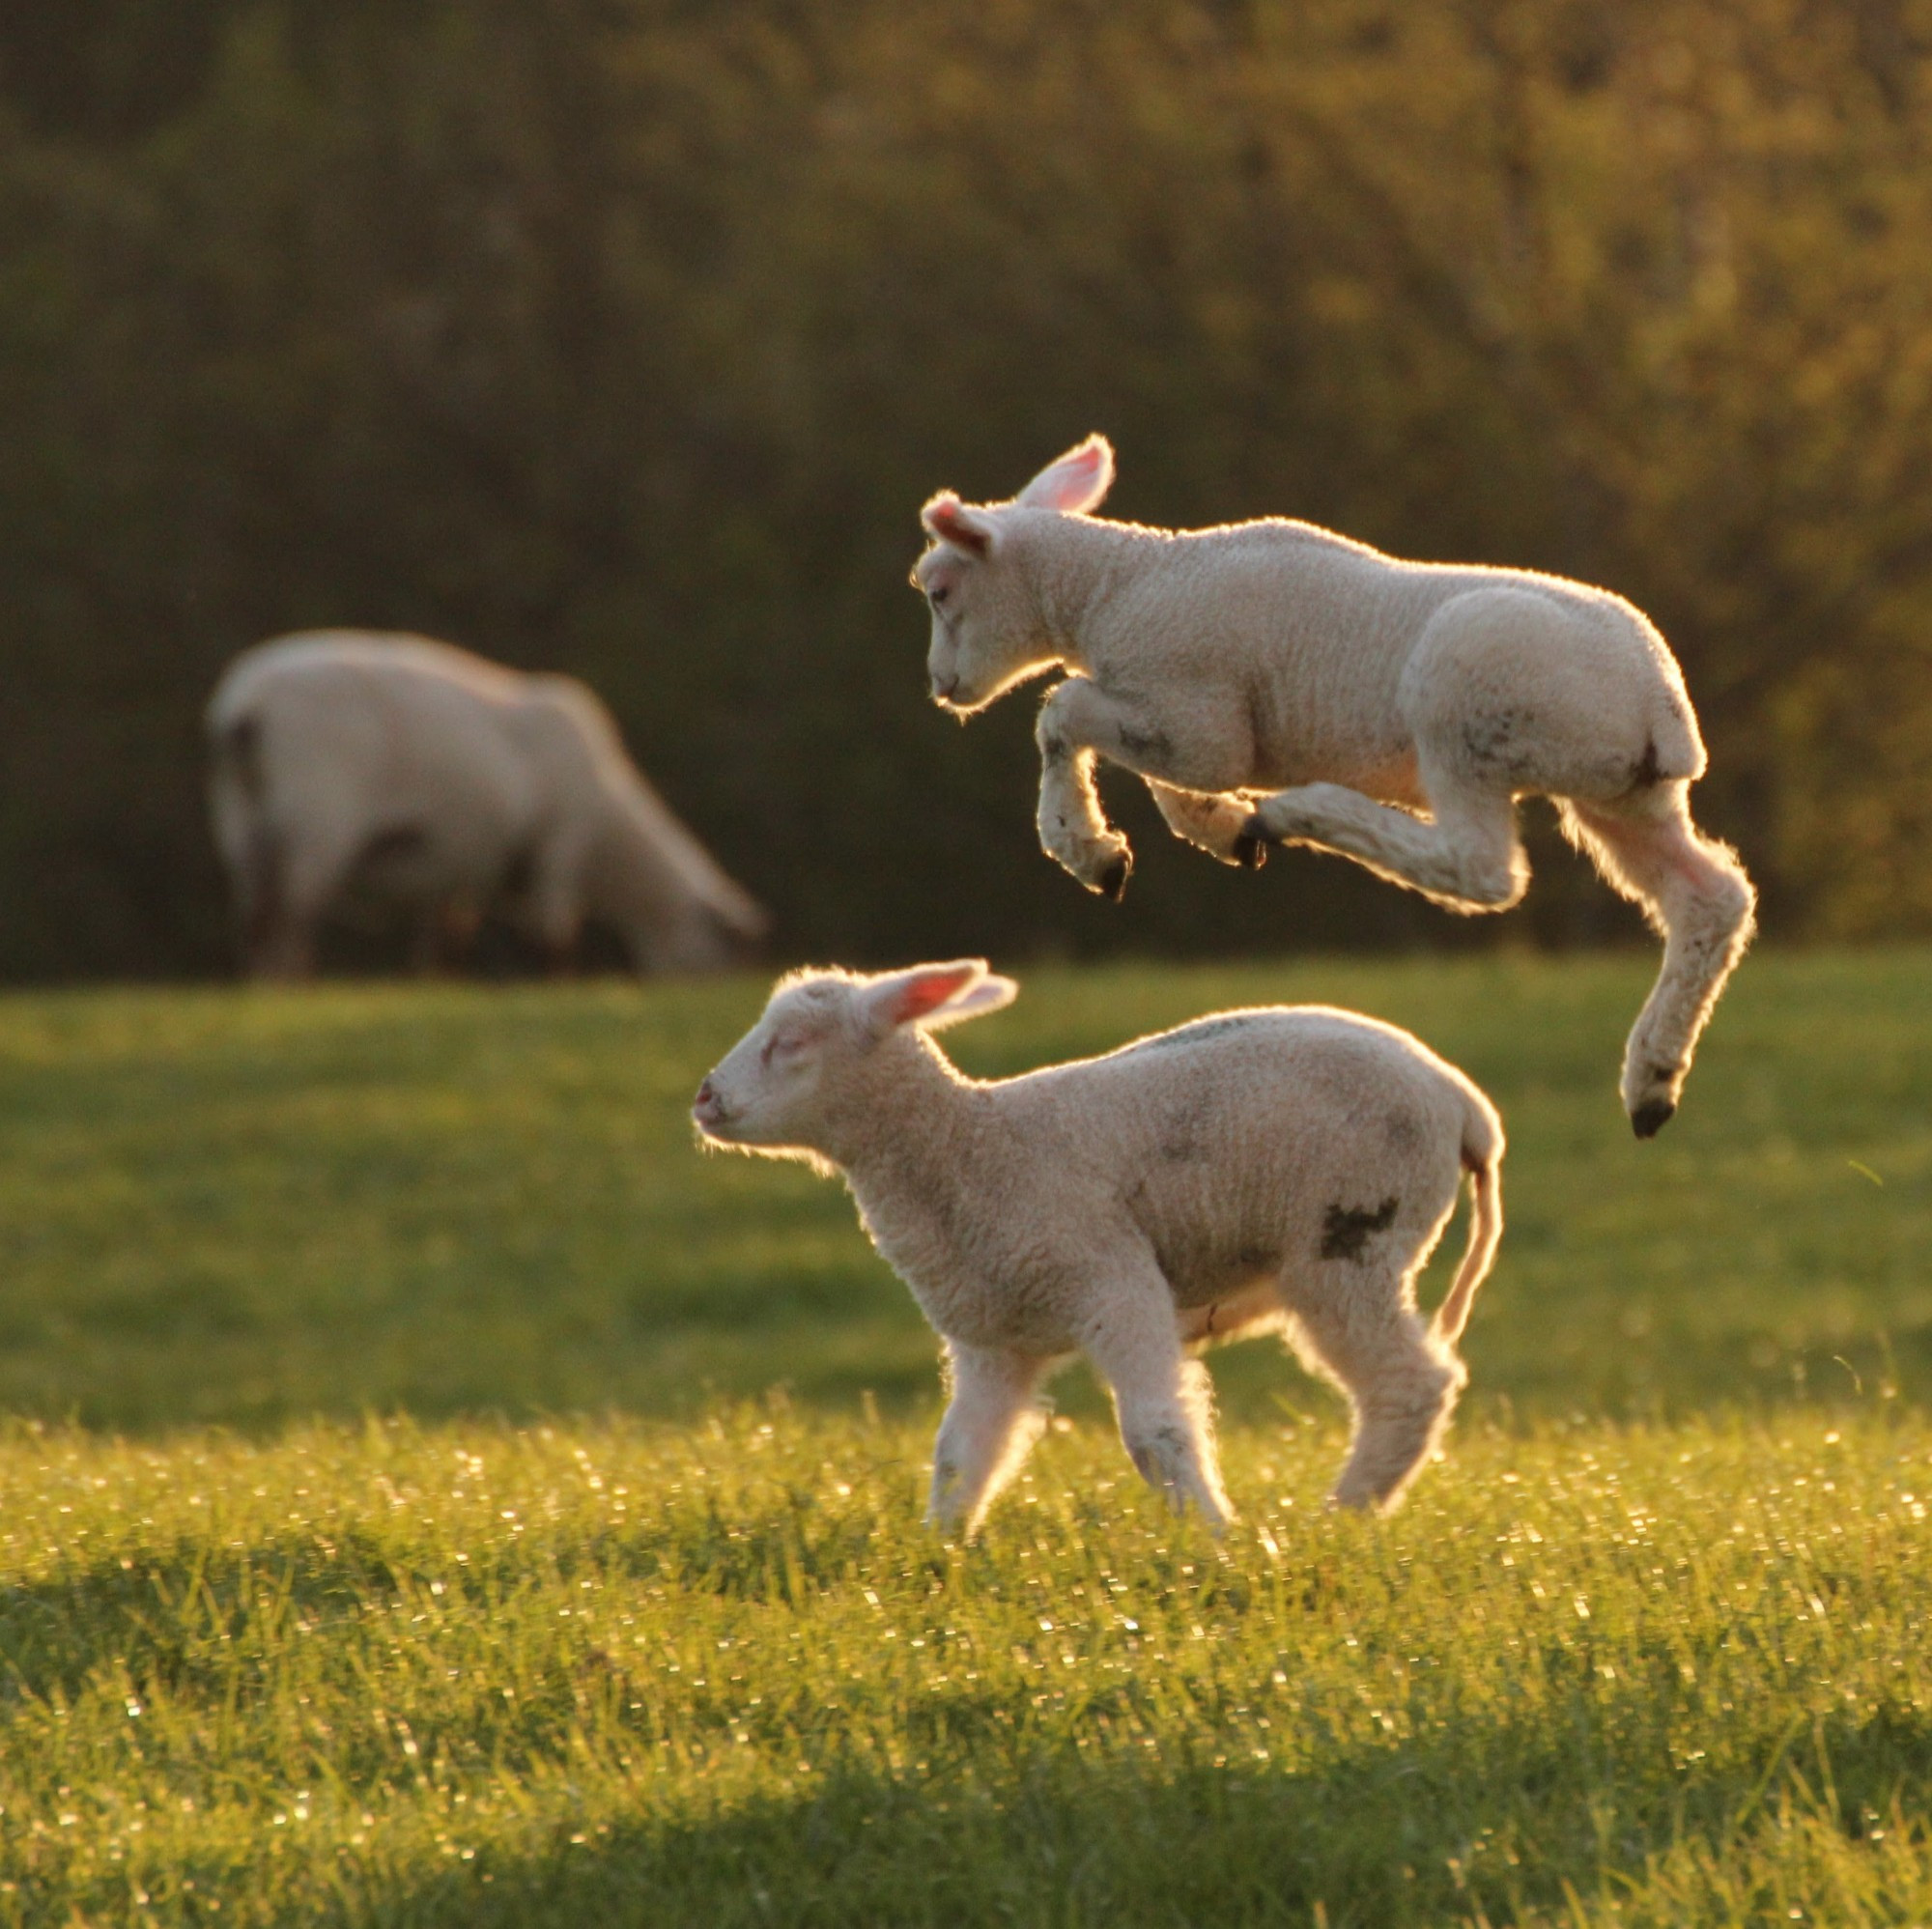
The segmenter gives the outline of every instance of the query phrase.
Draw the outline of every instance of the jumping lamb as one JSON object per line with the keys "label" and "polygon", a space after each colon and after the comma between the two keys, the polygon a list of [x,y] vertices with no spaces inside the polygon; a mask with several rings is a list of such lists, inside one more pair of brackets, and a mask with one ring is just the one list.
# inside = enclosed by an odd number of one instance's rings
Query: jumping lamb
{"label": "jumping lamb", "polygon": [[1707,762],[1681,671],[1657,629],[1632,605],[1606,590],[1528,571],[1406,562],[1311,525],[1277,518],[1188,532],[1154,529],[1092,517],[1114,479],[1113,450],[1094,435],[1048,467],[1008,503],[969,507],[949,491],[927,501],[921,520],[933,543],[913,571],[932,612],[928,673],[935,701],[964,719],[1037,673],[1065,670],[1038,715],[1042,846],[1089,889],[1119,898],[1132,865],[1127,841],[1105,821],[1093,781],[1096,757],[1140,774],[1172,831],[1225,863],[1258,867],[1269,843],[1299,843],[1345,855],[1459,913],[1501,911],[1520,901],[1528,879],[1514,806],[1524,793],[1555,800],[1565,832],[1666,939],[1662,974],[1628,1040],[1621,1093],[1637,1137],[1652,1137],[1673,1115],[1698,1036],[1751,934],[1754,892],[1734,853],[1692,825],[1687,792]]}
{"label": "jumping lamb", "polygon": [[[1397,1028],[1328,1007],[1268,1007],[1222,1012],[1096,1057],[990,1083],[962,1077],[928,1034],[1009,1004],[1017,985],[970,959],[876,976],[809,970],[780,980],[760,1020],[701,1083],[693,1115],[706,1142],[843,1173],[867,1231],[944,1341],[952,1397],[936,1440],[928,1519],[971,1533],[1039,1434],[1041,1382],[1067,1355],[1083,1352],[1113,1390],[1122,1439],[1140,1473],[1179,1508],[1192,1504],[1217,1528],[1233,1517],[1219,1476],[1207,1371],[1186,1353],[1219,1339],[1282,1329],[1307,1365],[1339,1384],[1354,1408],[1352,1447],[1332,1497],[1343,1506],[1391,1508],[1439,1437],[1466,1375],[1455,1347],[1500,1238],[1502,1127],[1492,1105],[1467,1078]],[[1474,1181],[1467,1253],[1432,1322],[1417,1316],[1414,1282],[1452,1214],[1464,1170]]]}
{"label": "jumping lamb", "polygon": [[318,924],[347,900],[369,900],[416,912],[425,953],[441,934],[461,944],[490,906],[501,908],[559,965],[569,957],[587,918],[611,927],[640,972],[715,969],[735,961],[766,929],[764,912],[719,867],[634,766],[603,703],[574,678],[518,673],[453,646],[411,636],[320,631],[275,639],[242,653],[223,674],[208,707],[213,831],[240,910],[246,966],[258,976],[299,978],[313,971]]}

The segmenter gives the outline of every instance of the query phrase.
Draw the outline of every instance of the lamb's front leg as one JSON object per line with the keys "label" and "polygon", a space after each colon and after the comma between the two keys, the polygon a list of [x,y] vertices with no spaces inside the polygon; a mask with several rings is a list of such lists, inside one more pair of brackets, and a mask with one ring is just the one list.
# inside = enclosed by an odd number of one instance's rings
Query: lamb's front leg
{"label": "lamb's front leg", "polygon": [[1213,1430],[1211,1383],[1202,1363],[1183,1358],[1170,1290],[1151,1255],[1121,1254],[1116,1267],[1094,1278],[1090,1314],[1080,1336],[1084,1351],[1113,1393],[1122,1440],[1139,1473],[1179,1511],[1193,1505],[1217,1533],[1235,1517],[1221,1481]]}
{"label": "lamb's front leg", "polygon": [[1060,684],[1041,706],[1036,733],[1042,762],[1037,822],[1043,850],[1090,890],[1119,901],[1133,866],[1128,840],[1107,824],[1093,778],[1096,755],[1119,744],[1118,720],[1112,702],[1086,678],[1072,677]]}
{"label": "lamb's front leg", "polygon": [[1042,1430],[1045,1417],[1036,1399],[1044,1362],[1000,1349],[974,1347],[947,1342],[951,1399],[936,1440],[927,1521],[945,1527],[960,1524],[968,1537],[974,1533],[991,1501],[1018,1469]]}

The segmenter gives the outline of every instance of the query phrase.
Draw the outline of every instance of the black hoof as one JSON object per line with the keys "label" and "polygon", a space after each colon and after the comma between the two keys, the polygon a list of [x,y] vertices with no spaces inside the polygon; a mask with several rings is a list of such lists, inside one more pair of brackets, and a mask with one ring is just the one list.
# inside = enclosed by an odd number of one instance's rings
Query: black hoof
{"label": "black hoof", "polygon": [[1232,845],[1231,856],[1236,866],[1251,870],[1259,870],[1266,861],[1268,845],[1261,838],[1244,831]]}
{"label": "black hoof", "polygon": [[1131,859],[1123,854],[1109,865],[1096,881],[1094,888],[1099,894],[1112,901],[1119,902],[1122,898],[1132,867]]}
{"label": "black hoof", "polygon": [[1639,1106],[1632,1116],[1632,1125],[1637,1140],[1652,1139],[1673,1116],[1677,1108],[1674,1102],[1663,1099],[1652,1099]]}

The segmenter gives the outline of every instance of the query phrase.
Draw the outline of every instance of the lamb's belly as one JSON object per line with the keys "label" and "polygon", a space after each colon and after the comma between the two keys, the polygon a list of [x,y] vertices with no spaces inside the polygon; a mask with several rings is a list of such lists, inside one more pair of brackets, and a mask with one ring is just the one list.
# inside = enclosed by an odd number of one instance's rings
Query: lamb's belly
{"label": "lamb's belly", "polygon": [[1203,1304],[1177,1308],[1178,1330],[1184,1346],[1203,1346],[1259,1333],[1283,1325],[1287,1313],[1277,1282],[1269,1278],[1252,1281]]}
{"label": "lamb's belly", "polygon": [[347,886],[356,895],[403,903],[417,902],[455,892],[471,882],[470,870],[438,838],[435,832],[416,823],[402,823],[372,832],[353,867]]}
{"label": "lamb's belly", "polygon": [[1315,782],[1333,782],[1383,803],[1414,809],[1426,807],[1413,749],[1329,744],[1312,746],[1293,759],[1276,759],[1254,780],[1253,788],[1275,789]]}
{"label": "lamb's belly", "polygon": [[1258,1287],[1272,1292],[1280,1276],[1284,1259],[1279,1236],[1204,1251],[1176,1251],[1171,1245],[1161,1248],[1161,1261],[1179,1312],[1185,1313],[1233,1299]]}

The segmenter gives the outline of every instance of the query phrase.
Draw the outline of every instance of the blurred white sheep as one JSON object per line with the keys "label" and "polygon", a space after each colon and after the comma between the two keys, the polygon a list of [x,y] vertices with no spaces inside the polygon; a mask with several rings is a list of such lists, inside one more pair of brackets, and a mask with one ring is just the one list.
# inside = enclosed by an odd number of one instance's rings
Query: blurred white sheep
{"label": "blurred white sheep", "polygon": [[1301,843],[1346,855],[1458,912],[1500,911],[1518,902],[1528,881],[1514,805],[1525,793],[1555,799],[1564,830],[1666,938],[1662,974],[1628,1040],[1621,1091],[1637,1136],[1650,1137],[1673,1115],[1699,1034],[1751,933],[1754,893],[1735,854],[1694,828],[1687,793],[1707,761],[1679,668],[1658,631],[1632,605],[1605,590],[1526,571],[1404,562],[1307,524],[1275,519],[1189,532],[1151,529],[1092,517],[1114,478],[1113,450],[1096,435],[1060,458],[1007,503],[970,508],[949,491],[922,512],[932,545],[914,571],[932,611],[929,672],[934,699],[963,718],[1037,672],[1066,670],[1039,713],[1039,829],[1044,849],[1091,889],[1118,898],[1132,867],[1128,842],[1104,820],[1093,780],[1099,756],[1141,774],[1171,829],[1225,863],[1259,865],[1269,843]]}
{"label": "blurred white sheep", "polygon": [[337,631],[270,640],[238,656],[221,678],[207,709],[213,837],[233,888],[250,972],[292,979],[313,971],[318,925],[348,900],[371,900],[413,914],[424,963],[443,945],[463,946],[491,908],[509,916],[559,966],[570,958],[587,919],[611,928],[639,972],[710,970],[738,961],[766,930],[765,913],[710,858],[631,762],[606,707],[571,677],[517,673],[450,645],[413,637]]}
{"label": "blurred white sheep", "polygon": [[[1492,1104],[1467,1078],[1395,1027],[1326,1007],[1273,1007],[1219,1013],[1099,1057],[990,1083],[962,1078],[927,1034],[1009,1004],[1018,987],[970,959],[874,977],[810,971],[781,979],[760,1021],[702,1082],[693,1115],[707,1142],[842,1172],[868,1234],[945,1342],[952,1398],[936,1441],[929,1518],[971,1532],[1039,1433],[1041,1381],[1071,1353],[1084,1353],[1113,1391],[1123,1445],[1148,1482],[1218,1526],[1231,1518],[1213,1441],[1210,1382],[1187,1349],[1269,1328],[1284,1330],[1307,1365],[1339,1384],[1354,1407],[1354,1441],[1333,1496],[1340,1505],[1391,1507],[1441,1434],[1466,1374],[1455,1347],[1501,1236],[1502,1126]],[[1417,1316],[1414,1282],[1450,1218],[1466,1170],[1474,1194],[1466,1257],[1433,1322]]]}

